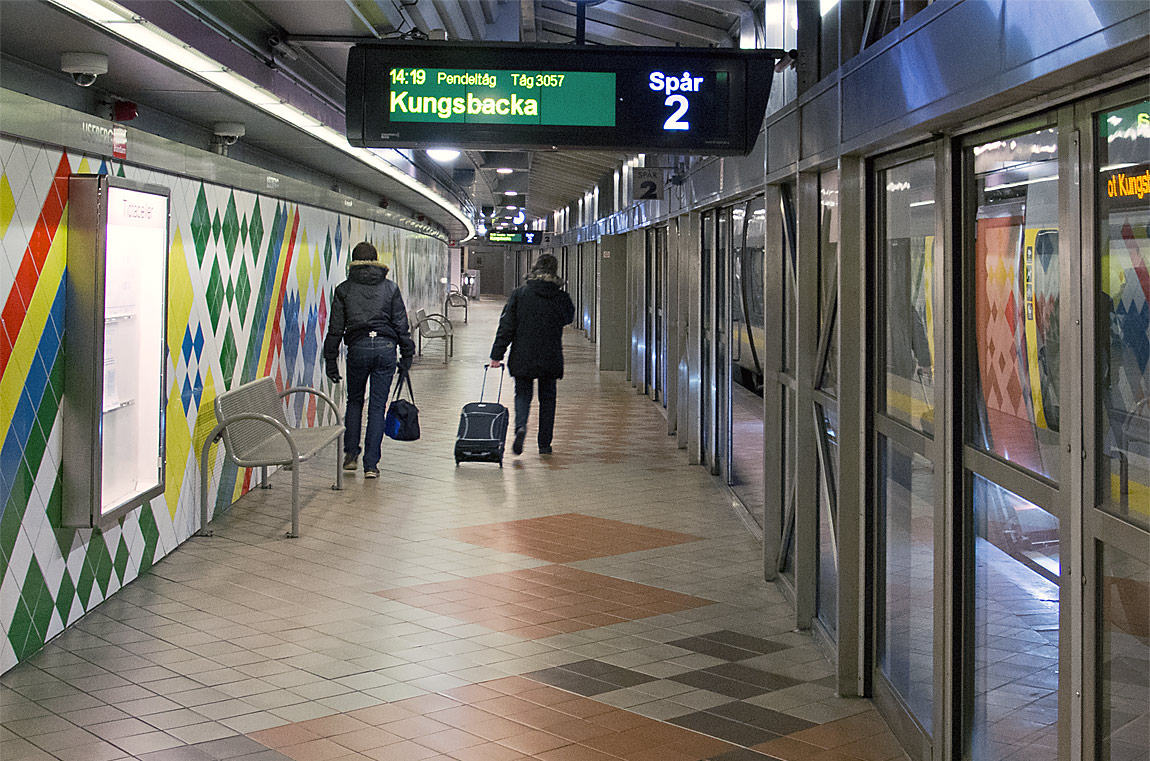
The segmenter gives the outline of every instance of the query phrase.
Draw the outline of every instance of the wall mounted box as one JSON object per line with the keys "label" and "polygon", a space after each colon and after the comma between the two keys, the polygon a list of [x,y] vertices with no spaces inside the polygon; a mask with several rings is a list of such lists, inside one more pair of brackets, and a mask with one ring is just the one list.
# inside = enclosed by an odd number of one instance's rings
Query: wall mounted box
{"label": "wall mounted box", "polygon": [[106,175],[74,175],[69,179],[63,444],[63,524],[72,527],[107,528],[129,510],[163,493],[165,486],[165,452],[167,272],[170,190]]}

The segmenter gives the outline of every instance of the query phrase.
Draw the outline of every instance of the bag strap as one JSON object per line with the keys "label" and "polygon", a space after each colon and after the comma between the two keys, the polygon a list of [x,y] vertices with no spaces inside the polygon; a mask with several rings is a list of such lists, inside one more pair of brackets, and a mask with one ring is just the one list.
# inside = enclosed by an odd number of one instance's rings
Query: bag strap
{"label": "bag strap", "polygon": [[414,405],[414,395],[409,371],[400,369],[399,375],[394,392],[393,401],[398,400],[401,396],[403,386],[405,381],[407,386],[408,392],[412,402]]}

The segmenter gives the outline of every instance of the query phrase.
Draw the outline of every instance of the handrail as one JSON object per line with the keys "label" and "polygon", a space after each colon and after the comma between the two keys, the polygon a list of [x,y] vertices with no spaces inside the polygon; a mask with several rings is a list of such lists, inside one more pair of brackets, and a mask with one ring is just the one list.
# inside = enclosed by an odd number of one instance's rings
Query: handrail
{"label": "handrail", "polygon": [[[201,527],[196,535],[208,537],[215,535],[208,527],[209,522],[207,496],[209,487],[208,464],[208,454],[211,447],[221,436],[225,428],[233,423],[245,420],[264,422],[272,426],[283,435],[287,441],[292,457],[292,531],[287,535],[291,538],[299,538],[299,500],[298,496],[299,474],[299,452],[294,440],[286,426],[270,416],[259,413],[240,413],[226,418],[213,428],[203,444],[200,457],[201,477],[201,492],[200,496],[201,508]],[[226,455],[238,465],[238,460],[225,448]]]}

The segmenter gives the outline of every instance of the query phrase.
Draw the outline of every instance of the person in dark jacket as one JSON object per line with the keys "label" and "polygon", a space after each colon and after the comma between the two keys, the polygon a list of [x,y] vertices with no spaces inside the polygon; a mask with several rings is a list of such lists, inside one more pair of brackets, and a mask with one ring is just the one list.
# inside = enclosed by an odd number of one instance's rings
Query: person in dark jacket
{"label": "person in dark jacket", "polygon": [[512,449],[515,455],[522,454],[534,382],[538,380],[539,410],[538,446],[540,454],[551,455],[557,391],[557,380],[563,378],[562,330],[574,320],[574,306],[569,296],[562,288],[563,281],[557,275],[558,261],[553,255],[543,254],[537,261],[524,284],[513,291],[503,310],[490,356],[492,367],[500,367],[507,348],[510,344],[509,370],[515,381],[515,434]]}
{"label": "person in dark jacket", "polygon": [[379,262],[376,249],[366,241],[354,246],[348,279],[336,287],[333,295],[328,331],[324,346],[327,376],[335,383],[342,381],[337,362],[341,340],[348,345],[346,364],[348,379],[343,468],[355,471],[358,457],[365,391],[370,378],[370,393],[363,462],[365,478],[378,478],[386,407],[392,379],[397,366],[396,348],[402,353],[398,363],[401,373],[410,369],[415,349],[403,300],[398,286],[387,278],[388,268]]}

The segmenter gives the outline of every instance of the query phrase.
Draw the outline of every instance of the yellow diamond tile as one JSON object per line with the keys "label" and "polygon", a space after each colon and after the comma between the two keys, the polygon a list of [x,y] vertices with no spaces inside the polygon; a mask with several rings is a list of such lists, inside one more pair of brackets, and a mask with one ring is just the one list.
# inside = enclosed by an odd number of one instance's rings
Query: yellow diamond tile
{"label": "yellow diamond tile", "polygon": [[0,239],[6,236],[7,231],[15,212],[15,200],[12,193],[11,187],[6,174],[0,174]]}

